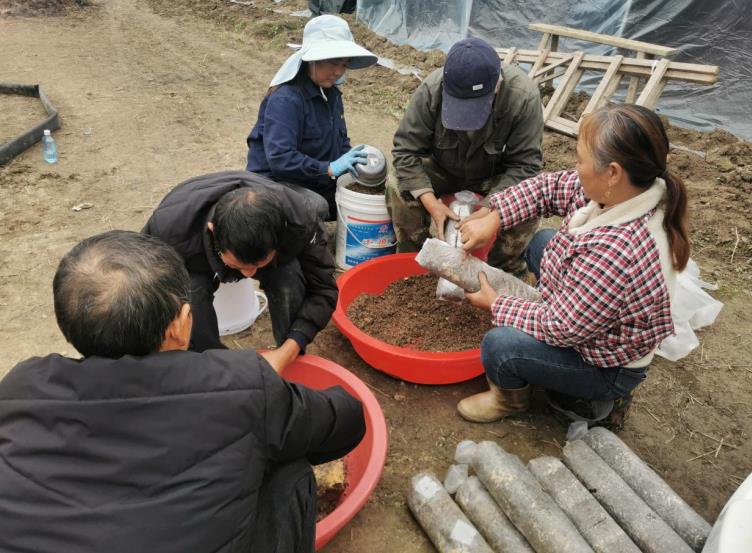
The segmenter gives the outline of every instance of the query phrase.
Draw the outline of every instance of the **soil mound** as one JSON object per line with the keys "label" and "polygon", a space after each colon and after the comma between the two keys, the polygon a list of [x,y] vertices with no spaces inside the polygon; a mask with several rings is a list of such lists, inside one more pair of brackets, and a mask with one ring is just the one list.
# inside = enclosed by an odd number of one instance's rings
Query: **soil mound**
{"label": "soil mound", "polygon": [[90,0],[0,0],[0,17],[11,16],[33,16],[56,15],[67,12],[70,9],[75,9],[85,7],[91,5]]}

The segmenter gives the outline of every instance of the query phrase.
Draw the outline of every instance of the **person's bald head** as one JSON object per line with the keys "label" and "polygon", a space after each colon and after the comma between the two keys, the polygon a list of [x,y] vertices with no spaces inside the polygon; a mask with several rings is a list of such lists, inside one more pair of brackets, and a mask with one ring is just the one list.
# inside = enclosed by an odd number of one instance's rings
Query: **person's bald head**
{"label": "person's bald head", "polygon": [[190,300],[190,280],[182,260],[175,250],[160,240],[148,235],[126,231],[111,231],[85,239],[63,257],[53,280],[54,305],[58,325],[68,341],[83,355],[117,358],[127,355],[143,356],[161,350],[169,327]]}

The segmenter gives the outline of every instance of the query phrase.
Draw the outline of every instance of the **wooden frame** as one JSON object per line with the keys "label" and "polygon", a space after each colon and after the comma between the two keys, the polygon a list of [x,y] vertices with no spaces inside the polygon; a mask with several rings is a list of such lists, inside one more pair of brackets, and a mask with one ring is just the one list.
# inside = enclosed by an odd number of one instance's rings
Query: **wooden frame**
{"label": "wooden frame", "polygon": [[[562,26],[539,23],[528,24],[528,29],[543,33],[541,41],[542,47],[549,42],[558,45],[558,38],[562,37],[612,46],[628,52],[634,52],[637,59],[653,59],[657,56],[661,58],[672,58],[678,53],[678,49],[635,40],[596,33]],[[633,76],[630,80],[625,103],[634,103],[641,79]],[[558,48],[552,46],[553,51]]]}
{"label": "wooden frame", "polygon": [[[669,59],[677,54],[678,49],[560,26],[536,23],[528,25],[530,29],[543,33],[538,50],[522,50],[517,48],[495,49],[505,64],[517,63],[530,64],[528,75],[538,84],[552,83],[554,79],[562,77],[544,107],[544,122],[547,127],[575,137],[578,133],[582,116],[589,114],[606,104],[613,96],[626,75],[630,80],[625,101],[653,109],[669,79],[708,85],[716,83],[719,70],[717,66],[673,62]],[[580,80],[586,70],[602,71],[604,74],[578,121],[567,120],[561,114]],[[572,53],[558,52],[559,36],[609,45],[634,53],[630,58],[621,54],[613,56],[591,55],[580,51]],[[640,85],[644,81],[644,86],[640,92]]]}

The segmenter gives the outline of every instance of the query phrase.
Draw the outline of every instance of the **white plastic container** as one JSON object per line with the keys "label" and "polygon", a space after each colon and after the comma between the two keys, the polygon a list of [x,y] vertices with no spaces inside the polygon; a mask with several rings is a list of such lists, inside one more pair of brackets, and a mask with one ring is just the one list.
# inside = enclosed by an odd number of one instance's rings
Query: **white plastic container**
{"label": "white plastic container", "polygon": [[266,309],[268,302],[265,294],[256,289],[254,280],[246,278],[233,283],[221,283],[214,296],[213,304],[217,315],[220,336],[238,333],[246,329],[252,325],[261,313]]}
{"label": "white plastic container", "polygon": [[726,504],[718,517],[701,553],[745,553],[752,552],[752,474],[750,474],[731,497]]}
{"label": "white plastic container", "polygon": [[367,260],[394,253],[396,248],[396,239],[391,219],[387,210],[384,195],[372,195],[355,192],[345,187],[353,180],[339,178],[335,198],[338,209],[335,261],[341,269],[347,269]]}

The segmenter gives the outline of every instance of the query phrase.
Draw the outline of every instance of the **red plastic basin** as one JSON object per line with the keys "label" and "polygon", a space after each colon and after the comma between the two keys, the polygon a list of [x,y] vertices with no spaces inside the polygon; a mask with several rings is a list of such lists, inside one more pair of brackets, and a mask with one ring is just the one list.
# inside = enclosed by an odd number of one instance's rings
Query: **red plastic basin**
{"label": "red plastic basin", "polygon": [[316,389],[323,389],[338,385],[362,402],[366,425],[366,433],[360,444],[344,458],[347,484],[341,503],[328,515],[317,523],[315,547],[317,551],[331,540],[341,528],[345,526],[363,506],[379,481],[385,463],[387,451],[387,431],[385,419],[381,407],[371,391],[359,378],[346,369],[332,362],[314,355],[302,355],[281,374],[286,379]]}
{"label": "red plastic basin", "polygon": [[449,384],[465,381],[476,377],[484,372],[480,358],[480,349],[467,350],[456,352],[428,352],[395,346],[370,336],[354,325],[347,316],[347,308],[361,293],[381,294],[389,284],[405,277],[428,273],[415,262],[416,253],[405,253],[380,257],[360,264],[343,273],[338,279],[339,297],[333,319],[338,328],[351,342],[355,350],[365,362],[380,371],[406,381],[421,384]]}

